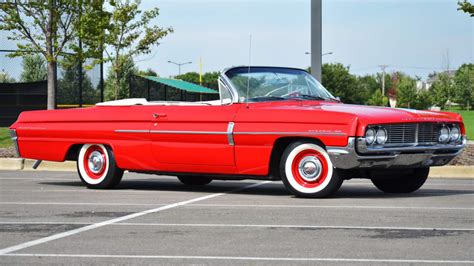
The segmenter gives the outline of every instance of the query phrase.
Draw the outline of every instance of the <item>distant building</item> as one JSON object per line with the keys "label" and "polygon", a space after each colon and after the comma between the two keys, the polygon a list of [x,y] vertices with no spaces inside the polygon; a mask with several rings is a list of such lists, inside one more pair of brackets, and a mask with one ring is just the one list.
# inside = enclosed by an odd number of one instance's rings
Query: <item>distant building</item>
{"label": "distant building", "polygon": [[434,82],[430,82],[429,79],[426,81],[416,81],[416,88],[417,92],[424,91],[428,91],[431,87],[433,83]]}
{"label": "distant building", "polygon": [[444,73],[448,73],[448,76],[453,77],[454,77],[456,71],[454,70],[448,70],[450,71],[446,71],[435,73],[434,75],[430,75],[428,79],[425,81],[417,81],[416,84],[416,88],[418,92],[421,91],[429,91],[433,84],[433,83],[437,81],[438,79],[439,74]]}

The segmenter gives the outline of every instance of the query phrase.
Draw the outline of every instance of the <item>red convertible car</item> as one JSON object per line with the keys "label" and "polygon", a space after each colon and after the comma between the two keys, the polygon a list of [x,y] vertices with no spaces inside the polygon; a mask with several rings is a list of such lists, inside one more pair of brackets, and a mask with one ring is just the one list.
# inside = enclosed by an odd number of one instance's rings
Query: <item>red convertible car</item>
{"label": "red convertible car", "polygon": [[82,181],[87,187],[101,189],[114,187],[121,181],[124,171],[177,176],[182,183],[189,185],[206,185],[214,179],[251,179],[282,180],[287,189],[295,195],[305,197],[325,197],[337,191],[346,178],[368,178],[382,191],[392,193],[408,193],[418,190],[427,179],[430,167],[444,165],[461,153],[466,144],[465,129],[460,115],[454,113],[411,110],[343,104],[303,69],[273,67],[236,67],[224,71],[218,80],[220,100],[203,102],[149,102],[144,99],[130,99],[101,103],[92,108],[23,112],[10,129],[20,157],[60,162],[67,160],[77,161],[77,170]]}

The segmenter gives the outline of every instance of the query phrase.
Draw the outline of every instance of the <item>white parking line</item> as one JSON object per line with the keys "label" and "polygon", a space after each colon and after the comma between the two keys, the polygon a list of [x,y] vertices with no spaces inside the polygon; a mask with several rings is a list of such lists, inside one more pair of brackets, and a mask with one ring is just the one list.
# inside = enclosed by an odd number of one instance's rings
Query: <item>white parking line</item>
{"label": "white parking line", "polygon": [[[425,206],[377,206],[371,205],[367,206],[361,205],[280,205],[258,204],[187,204],[186,208],[197,207],[211,207],[234,208],[311,208],[318,209],[316,208],[327,209],[392,209],[415,210],[435,210],[458,211],[473,211],[474,207],[457,207]],[[164,203],[122,203],[112,202],[108,203],[102,202],[30,202],[0,202],[0,205],[49,205],[94,206],[157,206],[168,205]]]}
{"label": "white parking line", "polygon": [[[474,231],[474,228],[454,228],[432,227],[412,227],[390,226],[366,226],[344,225],[292,225],[270,224],[198,224],[176,223],[138,223],[120,222],[109,225],[114,226],[134,226],[138,227],[143,226],[177,227],[212,227],[257,228],[269,228],[298,229],[335,229],[358,230],[394,230],[417,231],[464,231],[469,232]],[[70,222],[16,222],[0,222],[0,225],[4,224],[27,225],[88,225],[92,223]]]}
{"label": "white parking line", "polygon": [[72,230],[56,234],[20,244],[2,249],[0,251],[0,255],[2,255],[21,250],[29,247],[34,246],[80,233],[102,227],[108,225],[128,220],[149,214],[159,212],[170,209],[189,204],[213,198],[224,195],[230,193],[236,192],[250,188],[256,187],[270,182],[268,181],[264,181],[262,182],[256,183],[238,188],[227,192],[217,193],[171,204],[152,209],[139,212],[108,220],[101,222],[89,225]]}
{"label": "white parking line", "polygon": [[176,259],[180,260],[184,259],[189,260],[224,260],[247,261],[277,261],[300,262],[346,262],[351,263],[355,262],[390,263],[412,263],[443,264],[473,264],[474,260],[446,260],[412,259],[395,259],[355,258],[340,258],[318,257],[309,257],[305,258],[299,257],[251,257],[229,256],[187,256],[165,255],[113,255],[91,254],[29,254],[16,253],[12,254],[7,254],[4,256],[23,257],[52,257],[75,258],[110,258],[133,259]]}

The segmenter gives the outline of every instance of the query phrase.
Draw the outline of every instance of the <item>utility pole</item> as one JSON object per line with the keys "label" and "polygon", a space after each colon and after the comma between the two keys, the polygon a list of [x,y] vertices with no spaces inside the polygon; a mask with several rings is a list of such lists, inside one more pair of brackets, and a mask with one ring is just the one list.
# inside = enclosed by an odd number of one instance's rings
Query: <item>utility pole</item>
{"label": "utility pole", "polygon": [[382,69],[382,95],[385,96],[385,82],[386,68],[389,66],[387,65],[382,65],[378,66]]}

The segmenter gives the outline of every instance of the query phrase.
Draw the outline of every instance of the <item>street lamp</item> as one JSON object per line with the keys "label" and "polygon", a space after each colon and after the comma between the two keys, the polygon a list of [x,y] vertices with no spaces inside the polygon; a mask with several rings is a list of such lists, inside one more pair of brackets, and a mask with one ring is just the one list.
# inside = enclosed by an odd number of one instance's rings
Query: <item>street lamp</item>
{"label": "street lamp", "polygon": [[179,72],[178,72],[179,74],[177,75],[181,75],[181,66],[189,64],[192,64],[192,62],[177,63],[172,61],[169,61],[167,62],[178,66]]}

